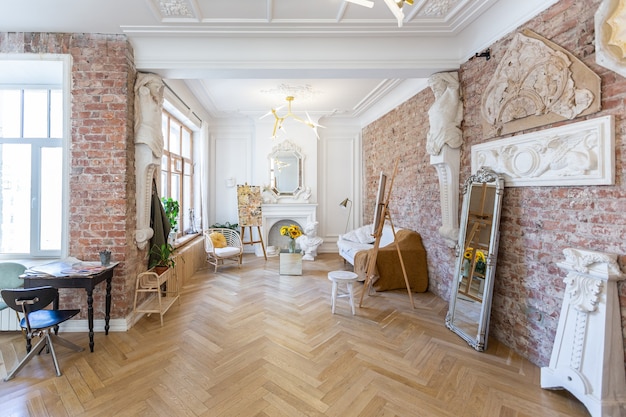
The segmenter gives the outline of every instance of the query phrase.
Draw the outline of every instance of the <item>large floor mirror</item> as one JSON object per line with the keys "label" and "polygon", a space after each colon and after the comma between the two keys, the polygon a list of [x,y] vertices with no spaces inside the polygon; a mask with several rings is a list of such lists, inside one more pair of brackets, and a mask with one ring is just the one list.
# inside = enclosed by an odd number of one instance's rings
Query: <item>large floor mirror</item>
{"label": "large floor mirror", "polygon": [[460,224],[460,228],[453,282],[448,313],[446,317],[446,326],[465,340],[476,350],[483,351],[487,348],[487,343],[493,284],[496,269],[499,235],[499,225],[502,199],[504,188],[504,180],[502,176],[486,168],[482,168],[465,181],[463,189],[464,196]]}

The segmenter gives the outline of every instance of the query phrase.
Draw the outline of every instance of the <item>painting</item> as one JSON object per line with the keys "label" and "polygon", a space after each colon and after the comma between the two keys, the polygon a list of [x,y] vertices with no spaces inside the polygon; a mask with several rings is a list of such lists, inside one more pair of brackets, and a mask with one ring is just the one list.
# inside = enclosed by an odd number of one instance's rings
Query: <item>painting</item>
{"label": "painting", "polygon": [[237,185],[238,207],[239,225],[240,227],[257,226],[262,226],[262,203],[261,186],[251,186],[246,184],[244,185]]}

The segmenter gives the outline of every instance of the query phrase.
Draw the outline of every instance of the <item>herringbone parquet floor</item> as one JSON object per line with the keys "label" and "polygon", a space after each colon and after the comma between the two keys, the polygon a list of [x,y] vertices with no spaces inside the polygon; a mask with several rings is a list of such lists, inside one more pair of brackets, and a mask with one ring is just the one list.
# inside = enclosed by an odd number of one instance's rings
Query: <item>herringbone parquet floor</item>
{"label": "herringbone parquet floor", "polygon": [[[487,352],[476,352],[443,325],[448,303],[429,293],[415,295],[415,310],[411,309],[406,291],[389,292],[365,297],[364,306],[352,317],[346,299],[339,299],[336,315],[330,315],[330,284],[325,273],[345,267],[337,254],[321,254],[315,262],[305,262],[303,276],[278,276],[278,258],[261,259],[247,254],[242,268],[226,267],[216,274],[207,268],[194,275],[183,288],[180,307],[175,305],[165,316],[165,325],[161,328],[158,316],[143,317],[129,332],[96,333],[95,352],[74,352],[57,347],[63,375],[56,378],[50,358],[44,354],[36,358],[10,382],[0,382],[0,416],[286,416],[365,416],[484,417],[589,416],[584,407],[567,392],[542,390],[539,385],[539,369],[491,338]],[[24,354],[24,341],[19,333],[0,333],[0,376],[4,376]],[[66,333],[62,336],[87,347],[85,334]]]}

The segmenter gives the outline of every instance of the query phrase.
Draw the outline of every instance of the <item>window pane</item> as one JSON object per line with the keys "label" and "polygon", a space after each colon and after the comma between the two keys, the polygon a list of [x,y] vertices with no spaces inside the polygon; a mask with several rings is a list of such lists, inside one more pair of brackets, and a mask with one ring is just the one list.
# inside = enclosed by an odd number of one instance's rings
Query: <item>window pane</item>
{"label": "window pane", "polygon": [[0,144],[0,176],[2,186],[0,190],[1,202],[0,206],[2,223],[0,227],[0,253],[30,253],[30,236],[31,190],[30,186],[31,180],[30,174],[31,170],[31,146],[16,144]]}
{"label": "window pane", "polygon": [[191,158],[192,154],[191,145],[191,133],[188,129],[183,129],[182,136],[182,156],[186,158]]}
{"label": "window pane", "polygon": [[170,140],[169,149],[171,153],[180,154],[180,135],[181,125],[174,120],[170,118]]}
{"label": "window pane", "polygon": [[40,234],[40,250],[61,250],[62,223],[62,189],[60,180],[62,177],[62,148],[43,148],[41,158],[41,189]]}
{"label": "window pane", "polygon": [[23,137],[28,138],[48,138],[48,94],[47,90],[24,90],[24,132]]}
{"label": "window pane", "polygon": [[169,195],[171,198],[180,202],[181,201],[180,188],[180,179],[181,181],[180,175],[176,174],[172,174],[171,177],[171,189],[169,193]]}
{"label": "window pane", "polygon": [[21,90],[0,90],[0,138],[17,138],[21,137],[20,125],[21,125]]}
{"label": "window pane", "polygon": [[161,175],[161,197],[166,197],[169,195],[168,182],[168,173],[162,170]]}
{"label": "window pane", "polygon": [[51,90],[50,111],[50,138],[63,138],[63,96],[61,90]]}
{"label": "window pane", "polygon": [[167,114],[163,114],[162,123],[162,132],[164,140],[164,149],[167,150],[169,149],[168,130],[168,119],[166,115]]}

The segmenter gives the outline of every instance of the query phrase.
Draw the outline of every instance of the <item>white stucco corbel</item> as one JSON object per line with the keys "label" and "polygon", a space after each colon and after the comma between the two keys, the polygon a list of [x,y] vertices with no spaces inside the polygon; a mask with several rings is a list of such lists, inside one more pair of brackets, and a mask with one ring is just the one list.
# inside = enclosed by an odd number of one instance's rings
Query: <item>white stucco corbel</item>
{"label": "white stucco corbel", "polygon": [[161,127],[164,85],[162,79],[154,74],[139,73],[135,85],[135,162],[136,186],[137,228],[135,234],[136,243],[139,249],[145,249],[154,232],[150,226],[152,187],[152,181],[160,165],[163,152],[163,137]]}
{"label": "white stucco corbel", "polygon": [[460,95],[460,87],[457,72],[445,72],[432,75],[429,79],[429,85],[435,95],[435,101],[428,112],[429,116],[430,128],[427,138],[427,151],[431,156],[431,164],[437,171],[439,180],[442,221],[442,225],[439,229],[440,235],[444,237],[448,246],[453,248],[458,238],[458,203],[460,164],[460,147],[463,142],[460,126],[463,118],[463,107]]}

